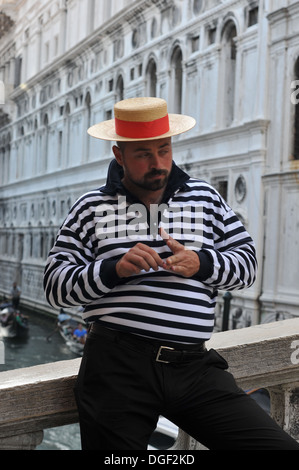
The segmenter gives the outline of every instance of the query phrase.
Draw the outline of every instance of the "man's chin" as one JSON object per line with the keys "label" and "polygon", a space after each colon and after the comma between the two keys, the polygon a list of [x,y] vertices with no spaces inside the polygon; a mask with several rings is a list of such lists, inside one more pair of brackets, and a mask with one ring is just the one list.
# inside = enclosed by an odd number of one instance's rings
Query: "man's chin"
{"label": "man's chin", "polygon": [[148,186],[148,189],[152,190],[150,191],[155,191],[160,190],[166,187],[166,184],[161,182],[154,182]]}
{"label": "man's chin", "polygon": [[144,186],[148,189],[152,191],[156,191],[165,188],[167,184],[167,180],[169,180],[165,177],[155,177],[151,178],[146,181]]}

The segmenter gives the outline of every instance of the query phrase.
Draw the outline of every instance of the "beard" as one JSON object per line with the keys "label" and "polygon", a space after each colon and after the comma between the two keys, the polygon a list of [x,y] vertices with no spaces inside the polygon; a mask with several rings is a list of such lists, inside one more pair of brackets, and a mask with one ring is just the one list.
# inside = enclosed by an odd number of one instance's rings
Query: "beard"
{"label": "beard", "polygon": [[137,186],[143,189],[151,191],[156,191],[162,189],[166,186],[168,181],[169,173],[167,170],[156,170],[154,169],[150,172],[145,174],[142,180],[134,180],[130,178],[132,183],[133,183]]}
{"label": "beard", "polygon": [[148,190],[155,191],[163,188],[166,187],[168,180],[168,171],[166,170],[155,170],[155,169],[145,175],[144,178],[143,184],[143,188]]}

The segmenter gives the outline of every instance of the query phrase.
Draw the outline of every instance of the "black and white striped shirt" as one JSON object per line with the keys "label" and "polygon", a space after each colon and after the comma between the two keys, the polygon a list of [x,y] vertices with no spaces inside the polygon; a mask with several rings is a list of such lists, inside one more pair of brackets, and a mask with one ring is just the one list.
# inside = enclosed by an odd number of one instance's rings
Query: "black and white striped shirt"
{"label": "black and white striped shirt", "polygon": [[[83,318],[87,321],[100,321],[104,326],[161,340],[188,343],[195,343],[210,339],[214,324],[214,310],[218,289],[230,290],[248,287],[254,282],[257,265],[253,241],[234,213],[213,187],[205,182],[191,178],[174,164],[161,206],[155,208],[156,212],[148,211],[125,190],[121,183],[121,169],[114,159],[110,165],[106,186],[83,195],[74,205],[60,230],[55,244],[48,257],[44,278],[44,288],[48,302],[54,307],[84,306]],[[200,271],[191,278],[185,278],[161,268],[120,280],[115,272],[115,263],[137,242],[145,243],[156,250],[162,259],[171,255],[170,250],[157,232],[157,225],[162,225],[169,234],[184,244],[186,248],[195,250],[200,258]]]}

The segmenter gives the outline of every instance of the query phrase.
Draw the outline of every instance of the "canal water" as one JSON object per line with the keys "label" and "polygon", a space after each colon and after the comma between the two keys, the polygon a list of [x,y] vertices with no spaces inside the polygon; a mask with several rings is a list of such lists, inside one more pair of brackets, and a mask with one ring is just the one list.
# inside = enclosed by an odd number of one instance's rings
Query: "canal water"
{"label": "canal water", "polygon": [[[77,358],[78,356],[70,351],[57,331],[54,334],[55,324],[55,320],[34,314],[25,312],[29,317],[29,333],[28,338],[20,340],[7,338],[1,339],[4,343],[5,359],[5,364],[0,364],[0,371],[3,371],[27,367],[52,362]],[[80,441],[79,424],[73,424],[56,428],[44,430],[44,437],[43,441],[37,450],[78,450],[81,448]]]}

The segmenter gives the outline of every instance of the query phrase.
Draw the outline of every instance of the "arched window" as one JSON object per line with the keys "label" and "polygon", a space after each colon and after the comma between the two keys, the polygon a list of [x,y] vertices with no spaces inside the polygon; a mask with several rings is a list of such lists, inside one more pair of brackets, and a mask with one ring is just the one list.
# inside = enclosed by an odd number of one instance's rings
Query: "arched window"
{"label": "arched window", "polygon": [[119,75],[119,76],[116,83],[116,102],[120,101],[124,99],[124,83],[122,75]]}
{"label": "arched window", "polygon": [[3,136],[2,142],[2,146],[0,150],[0,184],[4,184],[4,185],[8,183],[10,176],[10,155],[11,145],[10,147],[11,136],[8,132],[7,136]]}
{"label": "arched window", "polygon": [[223,124],[226,126],[230,126],[233,121],[234,117],[235,86],[236,64],[236,45],[235,40],[237,33],[235,23],[230,19],[223,28],[222,37],[223,48],[222,51],[222,68],[223,72],[222,75],[224,96],[223,97]]}
{"label": "arched window", "polygon": [[40,233],[40,239],[39,252],[39,256],[40,258],[44,258],[44,249],[45,245],[44,234],[42,233]]}
{"label": "arched window", "polygon": [[6,163],[5,178],[4,183],[6,183],[10,180],[11,176],[10,172],[11,164],[11,141],[12,139],[10,131],[7,135],[7,138],[6,143],[7,143],[6,150]]}
{"label": "arched window", "polygon": [[31,232],[29,234],[29,257],[32,258],[33,256],[33,236]]}
{"label": "arched window", "polygon": [[156,63],[154,59],[150,59],[146,70],[146,92],[147,96],[154,97],[158,96],[157,95],[157,70]]}
{"label": "arched window", "polygon": [[197,15],[201,12],[203,1],[204,0],[194,0],[193,7],[194,14]]}
{"label": "arched window", "polygon": [[71,110],[69,102],[67,102],[65,107],[64,116],[64,124],[63,133],[65,138],[64,139],[63,148],[62,159],[63,165],[64,167],[68,167],[69,163],[70,153],[70,144],[71,134],[70,136],[71,128]]}
{"label": "arched window", "polygon": [[[91,97],[90,92],[87,92],[85,99],[85,116],[86,122],[84,125],[84,126],[87,130],[91,125]],[[86,152],[85,160],[89,160],[90,146],[90,137],[86,132],[86,146],[85,144]]]}
{"label": "arched window", "polygon": [[[293,157],[294,159],[299,160],[299,102],[298,98],[297,98],[294,103],[295,108],[294,119],[294,140],[293,153]],[[295,64],[295,68],[294,73],[295,71],[295,80],[299,80],[299,57],[298,57]],[[296,96],[299,97],[298,88],[296,91]]]}
{"label": "arched window", "polygon": [[0,183],[1,185],[6,183],[5,180],[5,172],[6,174],[5,167],[5,149],[4,147],[0,149]]}
{"label": "arched window", "polygon": [[171,94],[169,102],[171,103],[171,112],[173,113],[180,114],[182,111],[182,80],[183,76],[182,61],[182,52],[180,47],[176,46],[173,52],[171,59],[171,80],[172,84],[171,89]]}
{"label": "arched window", "polygon": [[48,116],[46,113],[43,120],[43,127],[44,125],[43,134],[43,145],[42,149],[43,155],[42,153],[43,165],[43,170],[46,171],[47,171],[48,167],[48,149],[49,129],[49,123]]}
{"label": "arched window", "polygon": [[5,164],[4,183],[7,183],[10,179],[10,160],[11,148],[10,143],[9,143],[6,148],[6,159]]}
{"label": "arched window", "polygon": [[87,126],[90,127],[91,121],[91,97],[89,92],[87,92],[85,99],[85,104],[87,112]]}

